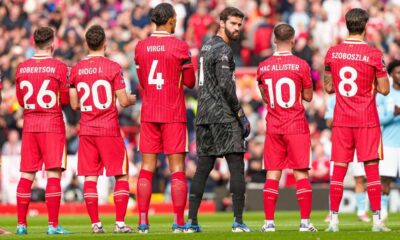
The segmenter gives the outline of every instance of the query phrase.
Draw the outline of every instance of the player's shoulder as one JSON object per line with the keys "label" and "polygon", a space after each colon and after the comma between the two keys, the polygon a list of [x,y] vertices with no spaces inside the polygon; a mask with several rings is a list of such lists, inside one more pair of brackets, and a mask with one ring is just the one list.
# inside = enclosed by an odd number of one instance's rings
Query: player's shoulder
{"label": "player's shoulder", "polygon": [[293,63],[299,64],[302,67],[310,67],[307,61],[297,56],[293,55],[292,54],[293,61],[292,59]]}
{"label": "player's shoulder", "polygon": [[66,68],[68,67],[67,64],[60,60],[56,58],[53,58],[49,60],[51,61],[51,62],[58,67]]}

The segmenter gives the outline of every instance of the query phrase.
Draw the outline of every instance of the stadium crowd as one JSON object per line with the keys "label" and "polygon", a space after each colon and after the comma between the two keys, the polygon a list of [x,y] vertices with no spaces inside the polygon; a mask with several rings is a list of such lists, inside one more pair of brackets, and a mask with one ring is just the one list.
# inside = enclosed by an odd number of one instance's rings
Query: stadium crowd
{"label": "stadium crowd", "polygon": [[[312,180],[317,183],[329,183],[329,164],[331,144],[331,133],[324,118],[327,97],[322,88],[322,76],[324,69],[324,57],[328,47],[341,42],[347,35],[343,14],[353,7],[361,7],[369,10],[370,18],[367,28],[367,41],[384,52],[385,63],[400,58],[400,0],[364,0],[360,1],[346,0],[250,0],[246,1],[230,0],[171,0],[177,14],[177,25],[175,35],[188,43],[191,48],[193,62],[197,62],[197,55],[204,40],[216,33],[219,11],[232,4],[247,13],[242,35],[239,41],[232,43],[237,67],[237,94],[251,123],[252,131],[248,139],[248,151],[245,156],[248,181],[264,183],[265,175],[263,169],[263,149],[265,130],[265,109],[255,85],[255,66],[273,53],[272,31],[275,25],[281,21],[290,23],[296,30],[295,54],[306,60],[311,66],[315,92],[313,101],[306,106],[310,129],[313,153]],[[162,1],[158,0],[64,0],[26,0],[22,1],[2,0],[0,4],[0,65],[3,102],[0,107],[0,143],[3,155],[14,155],[20,153],[20,137],[23,125],[22,110],[17,101],[14,84],[14,75],[18,63],[33,56],[34,52],[32,36],[33,30],[40,26],[52,26],[56,31],[56,48],[53,55],[71,66],[84,57],[86,53],[83,37],[86,27],[98,23],[106,29],[107,41],[107,55],[123,67],[125,80],[129,89],[138,96],[138,103],[133,107],[121,111],[119,116],[132,166],[131,175],[135,177],[141,161],[137,148],[140,118],[140,88],[133,59],[136,43],[147,37],[153,28],[149,16],[151,9]],[[187,90],[187,109],[190,146],[186,161],[186,174],[189,179],[194,175],[196,164],[196,148],[194,132],[194,119],[196,115],[196,90]],[[77,153],[79,125],[79,114],[68,107],[64,109],[67,134],[68,154],[73,155]],[[225,188],[229,178],[228,168],[224,160],[220,159],[211,173],[206,192],[212,193],[219,188]],[[155,192],[168,192],[169,171],[165,159],[161,155],[153,188]],[[295,182],[289,171],[282,185],[289,186]],[[229,204],[227,199],[222,198],[220,210]],[[74,180],[70,187],[75,189],[77,184]]]}

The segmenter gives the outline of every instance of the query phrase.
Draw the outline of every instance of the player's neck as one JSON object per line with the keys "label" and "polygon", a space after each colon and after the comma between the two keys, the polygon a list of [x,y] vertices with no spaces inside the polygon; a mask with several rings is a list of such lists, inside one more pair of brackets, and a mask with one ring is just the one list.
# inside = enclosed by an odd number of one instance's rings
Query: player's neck
{"label": "player's neck", "polygon": [[228,44],[229,43],[229,39],[227,35],[223,32],[224,31],[220,29],[217,33],[217,37],[218,36],[222,38],[224,42]]}
{"label": "player's neck", "polygon": [[363,34],[359,35],[361,34],[357,34],[353,35],[349,35],[347,39],[351,39],[356,40],[364,41],[364,35]]}
{"label": "player's neck", "polygon": [[36,57],[51,57],[52,55],[52,53],[50,49],[49,50],[37,49],[34,55]]}
{"label": "player's neck", "polygon": [[155,31],[158,32],[166,32],[170,34],[171,34],[171,30],[166,26],[157,26]]}
{"label": "player's neck", "polygon": [[105,54],[104,50],[100,50],[102,51],[89,51],[88,57],[101,56],[103,56],[104,58]]}

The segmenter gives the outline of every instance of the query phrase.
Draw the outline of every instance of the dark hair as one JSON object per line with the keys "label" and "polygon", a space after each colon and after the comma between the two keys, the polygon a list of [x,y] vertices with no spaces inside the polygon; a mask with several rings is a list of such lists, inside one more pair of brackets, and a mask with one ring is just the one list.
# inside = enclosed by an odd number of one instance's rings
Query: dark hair
{"label": "dark hair", "polygon": [[99,50],[103,45],[105,41],[105,33],[103,28],[99,25],[92,25],[87,31],[85,35],[86,41],[87,44],[90,50]]}
{"label": "dark hair", "polygon": [[366,24],[367,24],[369,17],[368,12],[360,8],[354,8],[347,12],[345,16],[347,28],[350,34],[360,34],[364,32]]}
{"label": "dark hair", "polygon": [[35,46],[39,48],[40,49],[42,49],[49,45],[53,42],[54,38],[54,32],[52,28],[48,27],[40,27],[34,31],[34,38]]}
{"label": "dark hair", "polygon": [[151,21],[155,23],[157,26],[161,26],[166,24],[170,18],[174,17],[175,13],[175,11],[172,5],[168,3],[162,3],[160,4],[159,4],[152,10],[151,15]]}
{"label": "dark hair", "polygon": [[396,60],[392,61],[389,65],[388,64],[387,71],[390,75],[394,69],[399,66],[400,66],[400,60]]}
{"label": "dark hair", "polygon": [[238,9],[233,7],[226,7],[220,14],[220,20],[224,21],[225,22],[227,21],[229,17],[238,17],[243,19],[245,15]]}
{"label": "dark hair", "polygon": [[274,32],[275,38],[277,41],[287,41],[293,38],[294,38],[295,32],[294,28],[291,25],[283,23],[278,25],[274,28]]}

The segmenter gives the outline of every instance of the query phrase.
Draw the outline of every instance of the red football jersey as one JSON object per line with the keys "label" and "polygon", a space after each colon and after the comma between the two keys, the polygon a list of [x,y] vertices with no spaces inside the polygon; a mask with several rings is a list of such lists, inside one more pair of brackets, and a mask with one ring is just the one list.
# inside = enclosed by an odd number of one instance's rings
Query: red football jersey
{"label": "red football jersey", "polygon": [[178,39],[166,32],[154,32],[151,36],[137,44],[135,52],[135,60],[141,87],[143,88],[142,100],[141,117],[141,122],[159,122],[163,123],[176,122],[186,122],[186,109],[184,97],[184,91],[182,77],[182,73],[183,69],[193,67],[189,51],[189,46],[184,42]]}
{"label": "red football jersey", "polygon": [[120,130],[118,116],[118,112],[115,101],[115,90],[125,89],[125,85],[121,68],[119,64],[102,56],[90,56],[80,61],[74,66],[72,67],[70,75],[70,84],[77,89],[80,105],[81,115],[79,135],[106,136],[120,136]]}
{"label": "red football jersey", "polygon": [[309,65],[303,60],[293,55],[289,52],[277,52],[272,56],[260,63],[257,72],[257,80],[260,86],[264,87],[265,97],[268,103],[267,108],[268,113],[266,117],[267,125],[267,133],[274,134],[300,134],[309,132],[309,129],[305,114],[305,110],[302,103],[302,90],[312,88],[312,83]]}
{"label": "red football jersey", "polygon": [[344,43],[330,48],[327,53],[325,59],[325,70],[327,74],[331,74],[337,100],[334,111],[333,126],[354,127],[370,127],[379,126],[379,119],[375,100],[376,92],[375,88],[377,83],[375,79],[387,76],[386,68],[384,64],[382,52],[377,49],[370,46],[361,40],[347,39]]}
{"label": "red football jersey", "polygon": [[64,63],[50,56],[43,56],[35,55],[35,56],[19,64],[16,71],[15,81],[16,83],[16,93],[19,103],[24,109],[24,117],[23,132],[42,132],[65,133],[65,123],[63,119],[62,110],[61,106],[69,103],[69,99],[67,82],[68,68]]}

